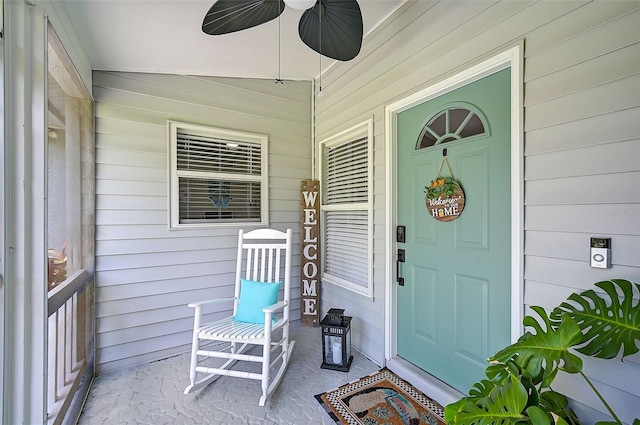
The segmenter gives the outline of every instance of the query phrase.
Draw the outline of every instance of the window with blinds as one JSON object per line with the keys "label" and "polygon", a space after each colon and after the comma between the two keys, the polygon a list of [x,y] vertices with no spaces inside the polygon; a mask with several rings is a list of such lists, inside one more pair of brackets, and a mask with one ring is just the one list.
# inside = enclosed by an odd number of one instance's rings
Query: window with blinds
{"label": "window with blinds", "polygon": [[320,165],[322,200],[321,206],[323,235],[322,278],[323,282],[330,282],[371,298],[373,294],[372,269],[372,230],[373,204],[372,161],[373,121],[368,121],[326,140],[320,142]]}
{"label": "window with blinds", "polygon": [[170,159],[170,228],[187,228],[226,225],[266,224],[268,220],[267,193],[267,136],[169,121]]}

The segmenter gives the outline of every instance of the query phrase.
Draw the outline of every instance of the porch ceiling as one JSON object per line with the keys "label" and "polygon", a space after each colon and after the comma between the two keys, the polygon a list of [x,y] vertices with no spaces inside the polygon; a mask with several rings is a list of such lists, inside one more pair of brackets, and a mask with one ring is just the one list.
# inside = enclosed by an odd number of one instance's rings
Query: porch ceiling
{"label": "porch ceiling", "polygon": [[[319,55],[303,44],[297,33],[298,24],[302,11],[286,7],[280,22],[280,50],[278,46],[279,24],[278,19],[250,29],[220,36],[208,36],[201,31],[202,19],[215,0],[59,0],[68,15],[94,70],[106,70],[254,78],[276,78],[279,74],[282,79],[309,80],[318,76],[320,67]],[[359,0],[363,16],[365,37],[407,0]],[[322,57],[322,68],[326,69],[336,61]]]}

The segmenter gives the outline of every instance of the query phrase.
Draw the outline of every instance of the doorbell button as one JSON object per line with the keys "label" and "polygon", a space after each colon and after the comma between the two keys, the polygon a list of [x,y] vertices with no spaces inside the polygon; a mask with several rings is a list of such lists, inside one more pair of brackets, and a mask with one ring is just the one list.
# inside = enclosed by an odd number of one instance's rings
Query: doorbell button
{"label": "doorbell button", "polygon": [[592,237],[590,241],[590,266],[594,268],[611,268],[611,238],[606,238]]}

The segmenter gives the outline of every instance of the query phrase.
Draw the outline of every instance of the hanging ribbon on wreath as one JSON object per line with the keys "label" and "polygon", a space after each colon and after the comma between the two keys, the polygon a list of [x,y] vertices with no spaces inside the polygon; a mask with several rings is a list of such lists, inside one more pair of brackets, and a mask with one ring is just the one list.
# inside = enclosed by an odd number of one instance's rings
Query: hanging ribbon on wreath
{"label": "hanging ribbon on wreath", "polygon": [[[446,148],[443,151],[443,157],[435,179],[431,181],[430,185],[425,187],[425,200],[427,209],[430,215],[438,221],[447,222],[454,220],[462,213],[465,203],[465,198],[463,190],[459,183],[454,179],[453,172],[447,159]],[[441,171],[445,163],[449,172],[449,177],[442,176]]]}

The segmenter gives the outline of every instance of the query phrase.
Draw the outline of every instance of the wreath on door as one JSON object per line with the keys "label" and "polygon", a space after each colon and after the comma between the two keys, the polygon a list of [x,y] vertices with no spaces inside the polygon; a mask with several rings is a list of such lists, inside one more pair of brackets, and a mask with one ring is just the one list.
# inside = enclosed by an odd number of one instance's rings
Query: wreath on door
{"label": "wreath on door", "polygon": [[[428,212],[434,219],[444,222],[448,222],[456,219],[462,213],[465,203],[465,197],[464,192],[460,184],[454,179],[452,170],[445,154],[443,158],[437,173],[437,177],[431,181],[430,185],[425,187],[425,201]],[[439,175],[445,162],[450,174],[448,177]]]}

